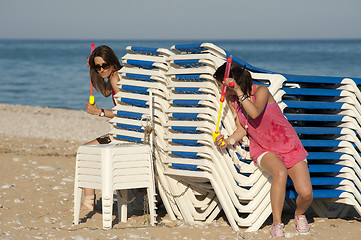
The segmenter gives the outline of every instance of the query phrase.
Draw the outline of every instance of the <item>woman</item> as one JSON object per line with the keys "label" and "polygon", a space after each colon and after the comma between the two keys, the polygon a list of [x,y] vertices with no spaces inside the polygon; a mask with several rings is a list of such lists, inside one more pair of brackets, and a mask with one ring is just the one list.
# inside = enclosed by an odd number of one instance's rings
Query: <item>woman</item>
{"label": "woman", "polygon": [[[285,196],[287,177],[290,176],[294,184],[295,189],[298,194],[296,201],[297,207],[295,213],[295,221],[297,230],[302,233],[309,232],[309,226],[306,217],[303,215],[310,205],[313,199],[312,190],[306,157],[307,153],[303,147],[295,131],[283,114],[273,97],[265,86],[253,84],[250,73],[244,68],[233,62],[231,66],[229,78],[227,78],[223,84],[229,85],[230,83],[234,83],[234,87],[228,87],[226,96],[229,107],[234,114],[237,128],[233,134],[225,139],[222,134],[215,139],[219,147],[223,148],[231,145],[238,141],[242,141],[243,137],[247,135],[250,141],[250,154],[254,162],[261,168],[269,173],[272,177],[271,191],[270,194],[273,217],[273,224],[271,228],[271,235],[274,237],[284,237],[283,230],[284,226],[281,221],[281,217]],[[223,80],[225,69],[225,64],[218,68],[214,76],[220,86]]]}
{"label": "woman", "polygon": [[[101,45],[94,50],[89,59],[88,64],[90,68],[90,75],[91,81],[94,87],[98,92],[102,93],[103,96],[108,97],[112,94],[114,106],[116,104],[114,99],[114,95],[119,91],[117,84],[120,80],[117,71],[121,69],[122,67],[117,57],[111,48],[107,46]],[[81,210],[94,211],[95,189],[84,189],[84,201],[81,206]],[[112,110],[106,110],[98,107],[96,103],[92,104],[88,102],[86,104],[86,112],[95,115],[99,115],[100,117],[104,117],[113,118],[114,116]],[[85,144],[85,145],[106,144],[111,142],[110,136],[108,135],[101,136]],[[104,79],[108,79],[107,81]]]}

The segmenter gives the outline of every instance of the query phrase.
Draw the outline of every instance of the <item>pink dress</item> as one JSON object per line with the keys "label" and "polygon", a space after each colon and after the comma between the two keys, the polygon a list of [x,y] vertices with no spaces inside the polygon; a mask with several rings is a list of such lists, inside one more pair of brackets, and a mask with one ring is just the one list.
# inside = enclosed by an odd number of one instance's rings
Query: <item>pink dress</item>
{"label": "pink dress", "polygon": [[[248,125],[247,134],[250,140],[250,153],[251,157],[255,163],[260,155],[266,152],[272,152],[277,154],[282,160],[287,168],[291,168],[297,163],[306,159],[307,153],[302,144],[293,127],[284,116],[281,110],[276,102],[272,104],[267,104],[264,111],[255,119],[245,118],[237,101],[236,102],[237,96],[234,97],[233,105],[235,108],[240,122],[244,129],[246,125]],[[254,94],[252,94],[252,101],[255,102],[254,98]],[[257,85],[253,85],[253,93],[255,89]]]}

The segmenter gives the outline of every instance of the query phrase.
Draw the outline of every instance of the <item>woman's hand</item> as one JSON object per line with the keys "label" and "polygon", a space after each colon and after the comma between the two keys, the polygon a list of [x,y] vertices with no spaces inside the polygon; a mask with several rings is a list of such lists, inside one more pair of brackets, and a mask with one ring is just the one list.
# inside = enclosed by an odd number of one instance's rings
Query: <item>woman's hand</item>
{"label": "woman's hand", "polygon": [[227,139],[224,139],[224,135],[220,135],[216,137],[215,142],[218,147],[222,149],[228,147],[230,145],[227,137]]}
{"label": "woman's hand", "polygon": [[100,115],[98,114],[102,111],[97,107],[96,103],[92,104],[91,104],[88,102],[86,102],[86,111],[87,113],[95,115]]}
{"label": "woman's hand", "polygon": [[236,93],[237,96],[240,96],[244,94],[241,89],[240,87],[233,78],[227,78],[226,80],[225,78],[225,83],[227,86],[229,90],[231,90]]}
{"label": "woman's hand", "polygon": [[87,62],[87,67],[89,67],[90,69],[89,58],[86,58]]}

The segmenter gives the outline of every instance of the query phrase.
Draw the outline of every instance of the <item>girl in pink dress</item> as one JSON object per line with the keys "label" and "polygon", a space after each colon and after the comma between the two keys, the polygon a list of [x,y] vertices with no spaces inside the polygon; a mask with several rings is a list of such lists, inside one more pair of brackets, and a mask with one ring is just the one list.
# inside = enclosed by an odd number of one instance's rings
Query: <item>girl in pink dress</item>
{"label": "girl in pink dress", "polygon": [[[295,213],[295,219],[296,227],[299,232],[309,232],[309,226],[306,217],[303,215],[310,205],[313,198],[311,182],[306,159],[307,153],[301,143],[295,131],[283,114],[273,97],[265,86],[253,84],[252,78],[249,71],[232,62],[230,73],[230,78],[227,78],[223,84],[229,85],[232,82],[235,86],[227,88],[226,98],[229,106],[235,117],[235,121],[237,128],[233,134],[224,140],[223,134],[217,137],[216,142],[219,147],[224,148],[233,144],[238,141],[242,141],[243,137],[247,135],[250,141],[250,154],[254,162],[260,167],[272,176],[271,190],[270,194],[273,217],[273,223],[270,234],[274,237],[280,237],[284,236],[283,230],[284,226],[281,221],[281,216],[285,197],[287,177],[290,176],[294,184],[295,189],[298,194],[296,201],[297,207]],[[214,76],[221,87],[225,70],[225,64],[218,68]]]}

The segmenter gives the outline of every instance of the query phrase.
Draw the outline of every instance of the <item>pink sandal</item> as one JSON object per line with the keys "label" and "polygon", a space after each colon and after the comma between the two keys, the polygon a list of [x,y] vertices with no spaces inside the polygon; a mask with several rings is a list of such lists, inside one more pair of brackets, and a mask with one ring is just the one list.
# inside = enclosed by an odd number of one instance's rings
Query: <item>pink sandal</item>
{"label": "pink sandal", "polygon": [[284,224],[280,223],[276,225],[272,225],[270,232],[272,237],[285,237],[284,233],[283,229],[284,231]]}
{"label": "pink sandal", "polygon": [[300,216],[295,216],[295,218],[296,228],[299,233],[308,233],[310,230],[310,228],[307,220],[305,216],[306,215],[298,215]]}

